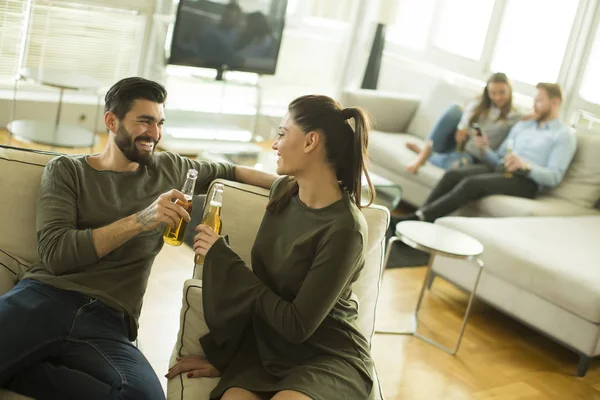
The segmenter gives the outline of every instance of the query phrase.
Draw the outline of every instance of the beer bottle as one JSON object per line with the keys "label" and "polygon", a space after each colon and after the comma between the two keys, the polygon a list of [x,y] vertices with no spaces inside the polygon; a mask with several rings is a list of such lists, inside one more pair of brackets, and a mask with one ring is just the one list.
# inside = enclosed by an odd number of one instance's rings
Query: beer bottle
{"label": "beer bottle", "polygon": [[[213,188],[208,205],[206,213],[203,218],[201,223],[210,227],[218,234],[220,234],[222,225],[221,214],[224,187],[222,184],[216,183]],[[204,262],[204,256],[197,254],[195,254],[194,261],[197,266],[203,266]]]}
{"label": "beer bottle", "polygon": [[[505,161],[506,159],[506,157],[511,154],[512,154],[514,145],[514,141],[511,137],[511,139],[507,139],[507,143],[506,152],[504,158]],[[505,169],[504,176],[507,178],[512,178],[513,176],[514,175],[510,172],[506,171],[506,167],[503,168]]]}
{"label": "beer bottle", "polygon": [[[192,201],[196,180],[198,173],[196,169],[190,169],[187,174],[187,178],[181,190],[185,197],[186,201],[184,202],[178,199],[173,201],[181,206],[191,215],[192,211]],[[164,242],[170,245],[177,246],[182,244],[184,235],[188,224],[183,218],[180,218],[176,227],[174,228],[169,224],[166,225],[163,236]]]}

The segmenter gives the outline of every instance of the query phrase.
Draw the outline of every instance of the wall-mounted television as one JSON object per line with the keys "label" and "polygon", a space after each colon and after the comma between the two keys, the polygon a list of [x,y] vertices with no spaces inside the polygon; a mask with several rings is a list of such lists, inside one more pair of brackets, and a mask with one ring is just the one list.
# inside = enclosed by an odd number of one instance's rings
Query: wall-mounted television
{"label": "wall-mounted television", "polygon": [[287,0],[180,0],[174,26],[168,63],[174,65],[209,68],[218,70],[217,79],[221,79],[223,70],[253,72],[259,74],[274,74],[275,72],[284,28]]}

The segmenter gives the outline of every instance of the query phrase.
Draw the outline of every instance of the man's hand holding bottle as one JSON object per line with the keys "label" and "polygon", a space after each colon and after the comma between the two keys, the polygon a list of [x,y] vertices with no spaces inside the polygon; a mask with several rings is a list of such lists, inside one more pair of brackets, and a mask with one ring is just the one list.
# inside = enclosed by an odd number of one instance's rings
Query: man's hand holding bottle
{"label": "man's hand holding bottle", "polygon": [[175,199],[185,203],[187,200],[184,194],[178,190],[173,189],[160,195],[151,205],[136,214],[136,222],[141,225],[143,231],[149,231],[158,228],[163,222],[174,228],[178,225],[181,218],[188,222],[190,221],[190,216],[186,209],[172,200]]}

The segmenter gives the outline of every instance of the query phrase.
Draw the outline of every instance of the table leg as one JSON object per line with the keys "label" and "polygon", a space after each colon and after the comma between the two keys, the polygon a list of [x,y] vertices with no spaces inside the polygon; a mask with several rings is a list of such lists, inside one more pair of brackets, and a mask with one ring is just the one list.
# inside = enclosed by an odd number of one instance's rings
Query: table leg
{"label": "table leg", "polygon": [[[455,355],[459,348],[463,337],[471,310],[473,301],[475,297],[478,285],[483,268],[483,262],[479,259],[474,260],[478,266],[478,271],[474,286],[471,292],[457,341],[454,349],[450,349],[431,339],[422,335],[417,332],[418,322],[418,316],[426,288],[428,287],[428,283],[432,274],[432,266],[435,258],[435,254],[431,254],[426,273],[414,313],[414,329],[411,331],[385,331],[377,330],[376,333],[383,334],[406,335],[412,335],[452,355]],[[389,255],[389,246],[386,255],[385,264],[387,267],[387,263]],[[388,243],[393,241],[391,240],[396,238],[392,237]]]}
{"label": "table leg", "polygon": [[[12,121],[16,119],[15,117],[16,113],[16,104],[17,100],[16,96],[17,96],[18,83],[20,79],[20,76],[16,78],[15,79],[13,90],[13,98],[11,116],[9,120],[10,121]],[[7,145],[11,145],[12,133],[10,129],[9,128],[8,131],[8,138]]]}
{"label": "table leg", "polygon": [[[385,330],[376,330],[375,333],[383,334],[404,335],[412,335],[416,332],[417,320],[417,315],[423,295],[425,289],[427,285],[425,281],[421,289],[415,313],[414,313],[412,330],[407,331]],[[388,241],[383,267],[386,268],[388,263],[393,243],[400,240],[400,237],[392,236]],[[433,254],[430,259],[426,275],[426,279],[430,275],[431,267],[433,260]]]}
{"label": "table leg", "polygon": [[389,239],[388,240],[385,254],[383,267],[384,271],[387,267],[387,263],[388,264],[392,246],[396,241],[400,241],[400,238],[396,236],[393,236]]}
{"label": "table leg", "polygon": [[[483,262],[479,259],[474,260],[478,266],[478,271],[476,279],[472,290],[470,295],[459,335],[454,349],[450,349],[429,338],[425,337],[421,335],[415,331],[415,336],[427,342],[452,355],[455,355],[459,348],[461,343],[470,313],[473,301],[475,297],[478,285],[483,268]],[[431,268],[429,266],[426,279],[428,278],[431,272]],[[416,313],[418,313],[418,304]]]}
{"label": "table leg", "polygon": [[432,268],[433,262],[435,258],[435,254],[431,254],[429,260],[424,281],[422,285],[417,303],[415,310],[415,320],[418,320],[418,315],[424,294],[429,282],[431,274],[432,274]]}
{"label": "table leg", "polygon": [[52,150],[55,150],[55,146],[60,120],[62,108],[62,105],[64,90],[63,88],[60,88],[59,100],[58,105],[54,132],[52,141],[53,145],[52,146]]}
{"label": "table leg", "polygon": [[95,114],[94,121],[92,124],[93,128],[92,129],[92,138],[90,149],[90,153],[94,152],[95,141],[96,137],[95,136],[98,131],[98,123],[100,104],[100,96],[97,92],[96,94],[97,102],[96,106],[96,110]]}

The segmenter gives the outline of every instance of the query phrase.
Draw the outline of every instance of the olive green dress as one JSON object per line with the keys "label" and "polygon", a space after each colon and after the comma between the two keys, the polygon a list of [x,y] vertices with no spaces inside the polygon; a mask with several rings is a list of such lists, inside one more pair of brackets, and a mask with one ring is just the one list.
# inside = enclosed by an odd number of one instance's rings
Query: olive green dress
{"label": "olive green dress", "polygon": [[[342,199],[323,209],[309,209],[295,196],[280,213],[266,212],[252,250],[252,272],[222,238],[208,251],[203,272],[203,299],[206,322],[211,332],[200,340],[209,361],[222,372],[222,378],[209,397],[218,400],[228,388],[238,387],[251,391],[271,394],[283,390],[296,390],[316,400],[368,399],[373,383],[373,367],[368,343],[357,327],[357,305],[351,298],[351,286],[364,266],[367,231],[365,218],[345,190]],[[271,188],[271,198],[278,195],[289,183],[288,178],[280,178]]]}

